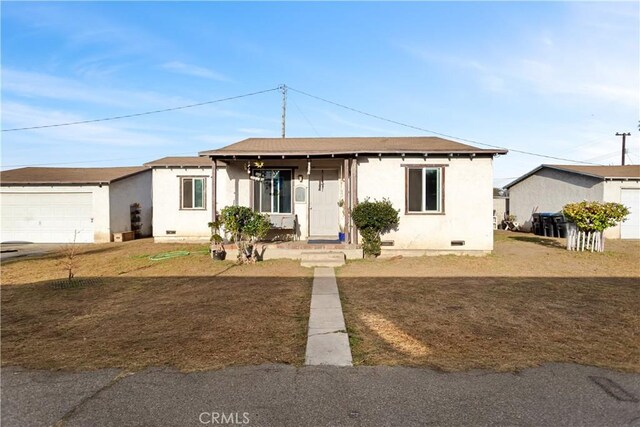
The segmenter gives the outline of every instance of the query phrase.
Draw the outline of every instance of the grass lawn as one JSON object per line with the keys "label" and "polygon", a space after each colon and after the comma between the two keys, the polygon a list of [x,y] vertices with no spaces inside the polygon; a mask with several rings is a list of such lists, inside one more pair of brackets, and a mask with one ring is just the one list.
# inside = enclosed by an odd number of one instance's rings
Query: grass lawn
{"label": "grass lawn", "polygon": [[[218,368],[235,364],[288,363],[300,365],[304,360],[311,285],[311,270],[300,267],[297,261],[268,261],[254,265],[236,266],[230,262],[213,262],[202,245],[155,244],[147,239],[117,244],[81,245],[77,278],[88,279],[82,287],[60,289],[51,285],[66,275],[60,264],[62,257],[60,252],[36,258],[24,258],[3,262],[1,273],[2,284],[1,301],[2,364],[44,369],[88,369],[115,367],[135,370],[150,366],[173,366],[186,371]],[[192,255],[160,261],[150,261],[147,255],[179,249],[191,251]]]}
{"label": "grass lawn", "polygon": [[337,272],[355,364],[424,366],[449,371],[483,368],[504,371],[515,370],[548,362],[572,362],[640,373],[640,241],[607,240],[604,254],[569,252],[563,249],[561,240],[535,237],[528,234],[497,232],[494,254],[486,257],[449,256],[352,261]]}

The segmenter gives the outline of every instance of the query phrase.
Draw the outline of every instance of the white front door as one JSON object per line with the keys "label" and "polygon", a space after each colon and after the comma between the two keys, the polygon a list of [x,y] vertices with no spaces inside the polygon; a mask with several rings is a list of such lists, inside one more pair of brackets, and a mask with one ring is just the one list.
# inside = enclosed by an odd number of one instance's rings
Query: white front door
{"label": "white front door", "polygon": [[333,239],[337,239],[339,231],[339,208],[338,204],[339,190],[338,170],[312,170],[309,183],[310,187],[309,191],[310,229],[310,237],[321,237]]}
{"label": "white front door", "polygon": [[630,212],[626,220],[621,223],[621,239],[640,239],[640,189],[621,189],[621,204],[629,208]]}
{"label": "white front door", "polygon": [[0,192],[1,217],[0,240],[4,242],[13,241],[24,241],[38,243],[69,243],[74,241],[78,243],[92,243],[94,239],[93,208],[93,198],[92,193],[51,193],[47,192],[31,193],[18,193]]}

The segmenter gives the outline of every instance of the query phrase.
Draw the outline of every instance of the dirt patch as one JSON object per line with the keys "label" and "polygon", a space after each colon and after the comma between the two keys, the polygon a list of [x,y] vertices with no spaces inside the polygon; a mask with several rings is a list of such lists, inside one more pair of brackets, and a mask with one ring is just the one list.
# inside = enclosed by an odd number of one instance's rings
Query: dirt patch
{"label": "dirt patch", "polygon": [[[204,245],[163,245],[144,240],[119,244],[82,246],[75,286],[58,286],[65,273],[58,267],[61,254],[57,253],[34,259],[19,259],[2,265],[1,325],[2,339],[2,364],[42,369],[92,369],[112,367],[136,370],[149,366],[173,366],[186,371],[221,368],[225,366],[270,363],[302,364],[304,360],[312,272],[299,266],[299,262],[287,260],[237,266],[230,262],[214,262],[203,251]],[[148,255],[171,250],[188,250],[192,255],[160,261],[149,261]]]}
{"label": "dirt patch", "polygon": [[[640,326],[640,267],[637,262],[640,242],[607,241],[607,254],[570,253],[555,243],[559,239],[518,239],[528,235],[498,235],[495,253],[487,257],[445,256],[352,262],[339,270],[338,279],[355,363],[424,366],[450,371],[474,369],[515,370],[548,362],[572,362],[640,373],[640,342],[637,336]],[[428,350],[418,353],[416,347]]]}

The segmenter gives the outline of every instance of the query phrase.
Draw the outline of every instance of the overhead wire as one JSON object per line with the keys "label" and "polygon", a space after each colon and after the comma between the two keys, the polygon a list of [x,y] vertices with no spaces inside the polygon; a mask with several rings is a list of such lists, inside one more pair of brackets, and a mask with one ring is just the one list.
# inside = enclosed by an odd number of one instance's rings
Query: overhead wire
{"label": "overhead wire", "polygon": [[448,134],[443,133],[409,124],[367,112],[333,101],[309,93],[287,86],[288,89],[311,98],[315,99],[367,116],[401,126],[440,136],[470,143],[489,147],[499,149],[507,150],[511,152],[557,160],[594,165],[598,165],[598,164],[585,161],[575,160],[555,156],[551,156],[527,151],[493,145],[466,138],[463,138]]}
{"label": "overhead wire", "polygon": [[142,116],[173,111],[185,109],[207,105],[256,95],[278,90],[280,88],[273,88],[245,94],[208,101],[192,104],[168,108],[149,111],[124,115],[70,122],[54,124],[35,126],[7,129],[3,129],[2,132],[10,132],[49,128],[91,123],[115,120]]}

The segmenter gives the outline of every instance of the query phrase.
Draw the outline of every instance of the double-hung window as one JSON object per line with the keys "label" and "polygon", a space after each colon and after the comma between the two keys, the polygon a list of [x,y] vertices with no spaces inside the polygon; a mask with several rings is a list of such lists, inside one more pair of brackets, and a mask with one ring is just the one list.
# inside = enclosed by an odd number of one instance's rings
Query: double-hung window
{"label": "double-hung window", "polygon": [[407,213],[444,213],[443,183],[444,167],[408,167],[406,172],[407,186],[406,201]]}
{"label": "double-hung window", "polygon": [[253,202],[254,210],[265,213],[292,213],[292,191],[291,187],[292,175],[292,170],[269,170],[261,169],[254,172],[254,198]]}
{"label": "double-hung window", "polygon": [[181,209],[205,209],[205,187],[206,177],[181,177],[180,181],[181,183]]}

